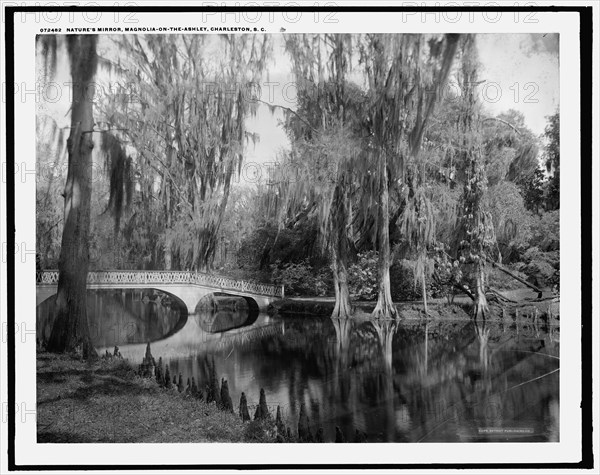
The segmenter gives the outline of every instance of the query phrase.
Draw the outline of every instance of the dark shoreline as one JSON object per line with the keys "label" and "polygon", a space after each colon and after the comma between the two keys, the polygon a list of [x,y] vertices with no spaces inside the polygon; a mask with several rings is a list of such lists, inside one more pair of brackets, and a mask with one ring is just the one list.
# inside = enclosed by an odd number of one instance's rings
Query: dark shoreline
{"label": "dark shoreline", "polygon": [[[558,298],[548,297],[540,299],[525,299],[515,302],[510,302],[503,304],[496,302],[489,302],[489,313],[486,317],[486,321],[493,322],[520,323],[527,323],[540,322],[552,325],[560,325],[560,303]],[[471,312],[472,304],[468,299],[461,299],[450,304],[439,299],[428,303],[429,314],[425,315],[422,302],[416,301],[395,303],[400,320],[445,320],[468,321],[473,320]],[[273,314],[286,315],[300,315],[326,317],[331,315],[334,307],[333,299],[317,298],[289,298],[277,302],[271,305],[269,312]],[[375,306],[375,302],[360,302],[353,302],[355,312],[352,318],[363,319],[368,319]]]}

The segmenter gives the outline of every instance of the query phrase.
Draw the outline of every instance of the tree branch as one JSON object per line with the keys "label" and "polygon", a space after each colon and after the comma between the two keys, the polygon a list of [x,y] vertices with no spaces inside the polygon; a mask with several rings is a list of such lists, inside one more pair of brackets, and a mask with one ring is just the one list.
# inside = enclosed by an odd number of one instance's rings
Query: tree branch
{"label": "tree branch", "polygon": [[268,106],[270,108],[279,108],[287,111],[292,113],[293,114],[301,121],[316,133],[318,133],[317,129],[311,126],[311,124],[306,120],[300,116],[297,112],[292,109],[285,106],[278,105],[269,103],[260,99],[255,99],[257,103],[258,102]]}
{"label": "tree branch", "polygon": [[521,132],[512,124],[502,119],[495,117],[487,117],[482,120],[482,122],[491,121],[496,121],[504,124],[508,126],[514,130],[517,134],[522,135],[522,132]]}
{"label": "tree branch", "polygon": [[495,267],[533,290],[538,293],[538,299],[542,297],[543,291],[534,285],[528,282],[512,272],[505,268],[500,264],[493,261],[486,256],[486,261],[492,264],[493,267]]}

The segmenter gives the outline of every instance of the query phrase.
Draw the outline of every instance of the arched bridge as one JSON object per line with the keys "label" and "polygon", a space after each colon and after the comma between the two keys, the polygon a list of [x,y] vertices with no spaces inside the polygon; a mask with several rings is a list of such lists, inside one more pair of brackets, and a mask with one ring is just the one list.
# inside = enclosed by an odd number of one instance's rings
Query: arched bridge
{"label": "arched bridge", "polygon": [[[251,306],[260,309],[265,309],[274,301],[284,297],[284,287],[272,285],[239,280],[199,272],[185,271],[162,271],[112,270],[110,271],[93,271],[88,273],[87,282],[87,289],[123,289],[136,288],[160,290],[174,296],[184,303],[189,314],[195,313],[196,307],[202,298],[210,294],[221,293],[245,298]],[[36,280],[36,305],[57,293],[59,272],[55,270],[37,271]]]}

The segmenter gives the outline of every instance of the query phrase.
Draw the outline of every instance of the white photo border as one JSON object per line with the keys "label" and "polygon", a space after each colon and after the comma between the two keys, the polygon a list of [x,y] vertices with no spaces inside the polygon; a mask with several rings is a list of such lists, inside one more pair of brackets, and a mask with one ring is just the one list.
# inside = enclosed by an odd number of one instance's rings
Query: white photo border
{"label": "white photo border", "polygon": [[[320,32],[339,32],[424,33],[435,32],[478,33],[558,33],[560,37],[560,89],[561,155],[568,158],[570,164],[561,168],[561,312],[564,316],[561,333],[560,420],[560,443],[540,443],[396,444],[392,443],[338,444],[258,444],[37,444],[35,418],[19,422],[20,414],[13,414],[15,430],[14,467],[36,466],[51,469],[58,464],[61,469],[129,465],[133,468],[170,466],[169,462],[176,461],[176,466],[205,467],[257,465],[301,468],[305,464],[320,466],[335,464],[390,468],[416,464],[421,468],[431,468],[430,464],[486,466],[490,464],[508,464],[507,468],[537,464],[578,464],[582,459],[582,393],[582,330],[581,230],[589,216],[581,215],[581,175],[591,171],[591,157],[581,158],[580,107],[589,91],[580,91],[580,38],[580,12],[558,6],[555,12],[536,9],[536,23],[516,22],[510,8],[495,22],[484,21],[477,15],[476,21],[463,20],[456,22],[425,22],[410,10],[399,11],[387,6],[388,12],[365,8],[359,12],[331,7],[326,10],[336,12],[337,23],[314,22],[314,18],[304,14],[296,21],[270,22],[268,18],[249,26],[264,28],[268,34],[277,34],[283,26],[287,33]],[[25,21],[14,21],[14,45],[19,45],[14,56],[14,83],[27,84],[36,81],[35,38],[41,28],[74,27],[65,13],[58,21],[33,21],[31,12]],[[35,337],[21,343],[19,334],[13,336],[14,360],[17,368],[13,399],[28,408],[36,408],[36,376]],[[14,121],[14,157],[21,170],[35,171],[35,140],[28,139],[35,129],[36,103],[31,100],[14,100]],[[18,315],[27,328],[35,328],[35,301],[29,297],[35,285],[35,261],[15,256],[14,267],[15,304],[13,318]],[[35,243],[35,179],[15,179],[15,243]],[[203,14],[191,7],[186,12],[158,6],[154,12],[147,2],[142,8],[127,7],[127,12],[134,12],[140,26],[203,24]],[[221,21],[218,8],[204,15],[204,22],[227,27],[231,16]],[[92,9],[104,13],[93,26],[113,27],[117,18],[106,10]],[[60,8],[42,7],[39,11],[60,12]],[[4,13],[20,12],[18,7]],[[75,16],[87,10],[74,10]],[[591,317],[587,326],[591,333]]]}

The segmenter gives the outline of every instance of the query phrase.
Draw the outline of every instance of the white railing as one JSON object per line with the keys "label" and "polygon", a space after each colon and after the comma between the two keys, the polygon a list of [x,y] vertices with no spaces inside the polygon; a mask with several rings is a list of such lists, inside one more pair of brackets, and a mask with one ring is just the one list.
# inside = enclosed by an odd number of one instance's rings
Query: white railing
{"label": "white railing", "polygon": [[[284,294],[284,287],[273,285],[232,279],[226,277],[191,271],[137,271],[121,270],[117,271],[94,271],[88,272],[87,283],[94,285],[110,284],[124,287],[128,284],[140,285],[147,284],[188,284],[205,286],[225,291],[227,290],[283,298]],[[36,285],[58,285],[58,270],[45,270],[36,272]]]}

